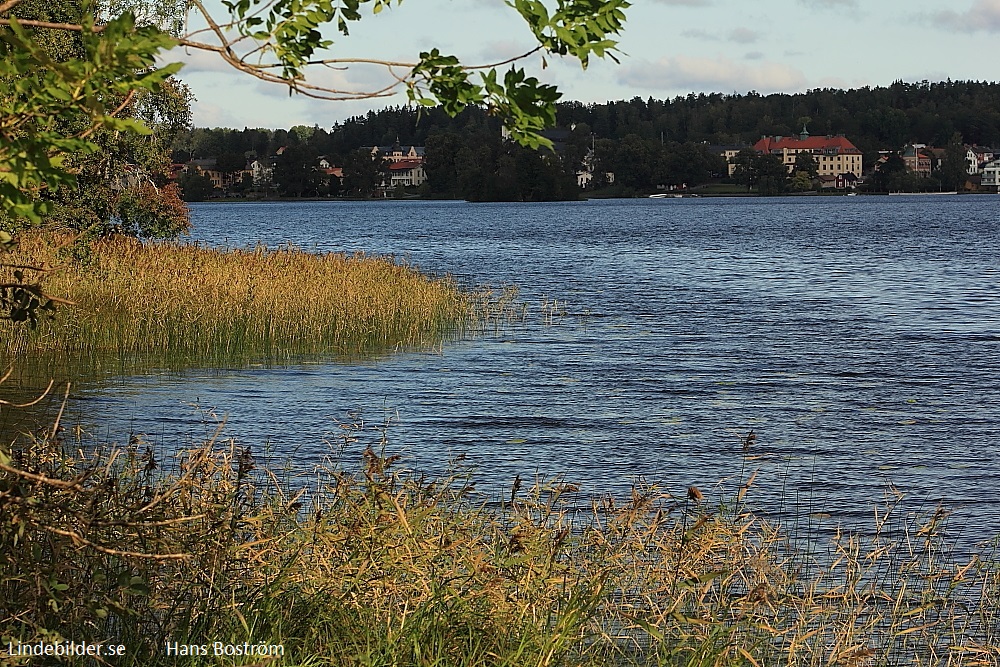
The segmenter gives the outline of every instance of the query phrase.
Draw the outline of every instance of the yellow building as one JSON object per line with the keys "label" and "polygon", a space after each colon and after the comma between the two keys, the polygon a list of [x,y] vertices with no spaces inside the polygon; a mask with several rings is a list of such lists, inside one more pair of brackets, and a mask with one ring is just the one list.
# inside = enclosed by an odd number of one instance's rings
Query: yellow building
{"label": "yellow building", "polygon": [[753,146],[754,150],[760,154],[771,154],[780,158],[790,174],[793,171],[797,155],[803,152],[809,153],[816,162],[819,176],[838,176],[845,174],[861,175],[863,171],[863,160],[861,151],[843,136],[812,137],[804,133],[797,138],[791,137],[764,137]]}

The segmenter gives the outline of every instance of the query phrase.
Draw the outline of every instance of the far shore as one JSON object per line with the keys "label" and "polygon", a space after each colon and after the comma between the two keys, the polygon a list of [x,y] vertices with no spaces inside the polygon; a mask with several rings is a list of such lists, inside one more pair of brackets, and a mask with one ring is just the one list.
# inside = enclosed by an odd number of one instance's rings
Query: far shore
{"label": "far shore", "polygon": [[[477,202],[461,199],[421,197],[386,198],[330,197],[284,197],[252,198],[220,197],[197,201],[185,202],[185,204],[279,203],[332,202],[362,202],[385,203],[417,202],[494,203],[542,203],[584,201],[596,200],[661,198],[666,199],[725,198],[792,197],[817,196],[825,198],[832,197],[862,196],[869,197],[902,196],[958,196],[999,194],[990,192],[866,192],[848,191],[822,192],[812,191],[783,193],[776,195],[764,195],[754,192],[683,192],[657,192],[646,194],[620,195],[603,195],[596,193],[590,196],[582,196],[578,199],[523,201],[496,200]],[[653,197],[653,195],[666,195],[662,197]]]}

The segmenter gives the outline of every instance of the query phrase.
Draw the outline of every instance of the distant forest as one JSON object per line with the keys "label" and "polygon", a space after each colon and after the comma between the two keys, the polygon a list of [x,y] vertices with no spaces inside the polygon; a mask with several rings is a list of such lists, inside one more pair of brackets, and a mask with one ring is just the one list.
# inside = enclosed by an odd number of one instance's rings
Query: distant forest
{"label": "distant forest", "polygon": [[[709,179],[719,164],[700,147],[706,144],[751,144],[764,135],[798,135],[804,123],[812,135],[843,134],[865,153],[865,165],[873,165],[879,150],[897,150],[912,142],[939,146],[960,143],[1000,148],[1000,83],[958,81],[907,83],[900,81],[889,86],[848,90],[820,89],[797,94],[693,94],[668,100],[640,99],[593,104],[566,102],[558,105],[557,124],[564,129],[574,128],[561,144],[561,159],[527,153],[500,142],[500,121],[473,107],[452,119],[438,109],[387,108],[325,127],[298,127],[285,130],[235,130],[198,128],[177,137],[174,159],[217,157],[223,154],[272,155],[281,146],[300,145],[308,155],[324,155],[332,164],[345,165],[358,147],[394,144],[426,146],[430,194],[478,199],[517,199],[564,198],[576,182],[571,178],[590,146],[597,147],[598,171],[630,171],[637,167],[639,173],[623,174],[629,185],[636,188]],[[506,183],[495,177],[508,169],[531,172],[533,180],[510,173]]]}

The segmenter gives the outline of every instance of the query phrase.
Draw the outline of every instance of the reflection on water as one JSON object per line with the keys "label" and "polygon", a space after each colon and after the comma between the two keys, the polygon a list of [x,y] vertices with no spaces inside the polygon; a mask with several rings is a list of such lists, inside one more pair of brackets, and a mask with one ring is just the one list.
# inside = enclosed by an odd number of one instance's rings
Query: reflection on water
{"label": "reflection on water", "polygon": [[763,469],[751,498],[769,510],[792,507],[830,514],[829,525],[868,517],[890,479],[915,506],[945,501],[959,513],[952,525],[972,541],[1000,531],[998,484],[1000,317],[996,197],[980,197],[857,199],[683,200],[483,205],[452,203],[208,204],[195,207],[195,239],[232,245],[293,242],[306,248],[396,254],[432,273],[451,273],[467,284],[517,284],[532,310],[527,322],[508,326],[498,334],[374,360],[302,363],[124,376],[80,390],[72,407],[75,418],[96,437],[122,441],[135,431],[167,447],[182,446],[215,430],[205,409],[227,417],[227,434],[307,467],[322,458],[342,431],[337,423],[358,414],[375,426],[390,418],[390,447],[404,451],[411,468],[439,472],[449,457],[465,452],[479,466],[480,488],[494,489],[519,475],[563,475],[595,494],[624,492],[637,476],[680,492],[692,483],[707,491],[741,470],[740,437],[753,428],[758,438],[751,465]]}

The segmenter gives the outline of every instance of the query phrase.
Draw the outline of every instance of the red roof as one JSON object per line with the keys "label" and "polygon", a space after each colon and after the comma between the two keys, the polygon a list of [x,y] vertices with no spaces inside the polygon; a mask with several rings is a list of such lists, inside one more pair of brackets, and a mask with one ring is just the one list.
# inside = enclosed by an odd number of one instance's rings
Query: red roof
{"label": "red roof", "polygon": [[390,170],[407,170],[415,168],[421,166],[422,162],[418,160],[405,160],[394,162],[388,166]]}
{"label": "red roof", "polygon": [[753,146],[755,151],[768,153],[785,149],[792,150],[829,150],[834,149],[840,152],[861,152],[849,140],[842,136],[816,136],[803,139],[792,137],[764,137]]}

